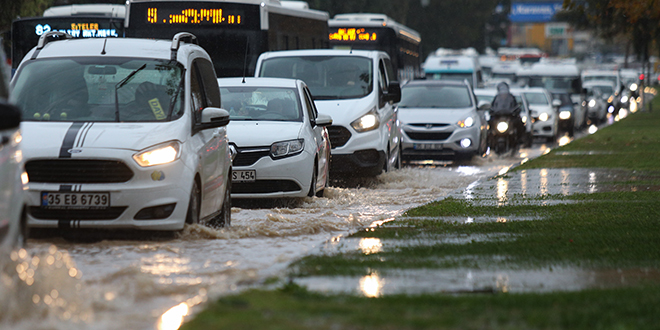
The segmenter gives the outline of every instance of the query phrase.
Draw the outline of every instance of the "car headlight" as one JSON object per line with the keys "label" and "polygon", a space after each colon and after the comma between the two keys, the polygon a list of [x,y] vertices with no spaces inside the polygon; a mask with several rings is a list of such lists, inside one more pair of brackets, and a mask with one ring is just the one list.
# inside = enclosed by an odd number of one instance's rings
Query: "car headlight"
{"label": "car headlight", "polygon": [[458,126],[462,128],[468,128],[473,126],[474,124],[474,120],[472,117],[468,117],[464,120],[462,120],[457,123]]}
{"label": "car headlight", "polygon": [[524,125],[525,123],[526,125],[526,123],[528,119],[528,117],[526,116],[522,116],[521,119]]}
{"label": "car headlight", "polygon": [[539,115],[539,120],[542,121],[547,121],[549,119],[549,115],[548,114],[544,112]]}
{"label": "car headlight", "polygon": [[496,129],[497,127],[498,132],[503,133],[507,131],[509,127],[508,123],[503,121],[498,123]]}
{"label": "car headlight", "polygon": [[272,144],[270,150],[271,156],[274,158],[279,158],[296,155],[302,152],[304,148],[304,139],[295,139],[297,140],[292,140],[277,142]]}
{"label": "car headlight", "polygon": [[635,91],[638,89],[638,85],[635,83],[633,83],[631,84],[629,89],[634,92]]}
{"label": "car headlight", "polygon": [[380,125],[379,118],[376,112],[375,108],[369,112],[351,123],[351,125],[358,133],[366,132],[377,129]]}
{"label": "car headlight", "polygon": [[566,110],[559,112],[559,118],[563,120],[565,120],[570,119],[571,115],[571,112]]}
{"label": "car headlight", "polygon": [[588,106],[591,107],[595,107],[596,103],[596,101],[592,99],[592,100],[589,101]]}
{"label": "car headlight", "polygon": [[629,98],[629,97],[624,95],[624,96],[621,97],[621,103],[625,103],[628,102]]}
{"label": "car headlight", "polygon": [[178,159],[180,155],[180,148],[181,150],[180,142],[176,141],[172,141],[164,143],[146,149],[132,156],[139,166],[144,167],[167,164],[172,162]]}

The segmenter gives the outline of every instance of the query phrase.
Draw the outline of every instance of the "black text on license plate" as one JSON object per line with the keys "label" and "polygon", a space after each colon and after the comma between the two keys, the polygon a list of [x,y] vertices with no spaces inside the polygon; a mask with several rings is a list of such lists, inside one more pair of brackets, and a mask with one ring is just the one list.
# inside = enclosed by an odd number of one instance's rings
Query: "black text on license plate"
{"label": "black text on license plate", "polygon": [[236,170],[232,171],[232,181],[235,182],[252,182],[256,181],[256,171],[254,170]]}
{"label": "black text on license plate", "polygon": [[90,192],[86,193],[78,192],[41,192],[41,207],[50,208],[60,208],[85,209],[106,208],[110,207],[110,193],[104,192]]}
{"label": "black text on license plate", "polygon": [[443,149],[443,145],[441,144],[414,144],[414,149],[419,150],[439,150]]}

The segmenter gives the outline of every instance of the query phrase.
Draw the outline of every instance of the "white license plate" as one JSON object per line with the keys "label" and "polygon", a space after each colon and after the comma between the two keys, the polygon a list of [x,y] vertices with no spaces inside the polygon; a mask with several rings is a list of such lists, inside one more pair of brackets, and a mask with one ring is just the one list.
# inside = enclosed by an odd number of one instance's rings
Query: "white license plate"
{"label": "white license plate", "polygon": [[414,144],[413,147],[414,149],[419,150],[441,150],[443,149],[443,145],[441,144]]}
{"label": "white license plate", "polygon": [[232,171],[232,181],[235,182],[252,182],[256,181],[256,171],[254,170],[236,170]]}
{"label": "white license plate", "polygon": [[110,193],[106,192],[90,192],[86,193],[78,192],[41,192],[41,207],[48,208],[60,208],[83,209],[101,209],[110,207]]}

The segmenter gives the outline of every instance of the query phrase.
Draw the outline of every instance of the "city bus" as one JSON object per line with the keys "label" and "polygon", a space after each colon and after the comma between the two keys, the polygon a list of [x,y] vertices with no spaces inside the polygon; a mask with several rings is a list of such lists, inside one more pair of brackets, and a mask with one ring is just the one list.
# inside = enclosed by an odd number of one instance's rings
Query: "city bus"
{"label": "city bus", "polygon": [[170,39],[178,32],[189,32],[195,35],[199,44],[210,54],[218,77],[228,77],[253,76],[258,55],[267,51],[328,48],[328,12],[309,9],[305,2],[295,1],[263,0],[204,1],[166,0],[128,0],[127,5],[127,17],[125,23],[127,37]]}
{"label": "city bus", "polygon": [[74,5],[50,7],[44,12],[42,17],[20,18],[12,22],[11,37],[11,52],[12,72],[16,69],[27,52],[36,46],[41,35],[51,31],[59,31],[67,33],[75,38],[93,38],[124,37],[124,31],[125,5],[99,4],[83,4],[81,5]]}
{"label": "city bus", "polygon": [[422,76],[420,68],[421,60],[421,38],[418,32],[395,21],[383,14],[363,14],[338,14],[328,21],[329,29],[329,42],[331,47],[339,49],[346,48],[368,50],[378,50],[385,51],[390,56],[394,68],[397,72],[398,79],[402,82]]}

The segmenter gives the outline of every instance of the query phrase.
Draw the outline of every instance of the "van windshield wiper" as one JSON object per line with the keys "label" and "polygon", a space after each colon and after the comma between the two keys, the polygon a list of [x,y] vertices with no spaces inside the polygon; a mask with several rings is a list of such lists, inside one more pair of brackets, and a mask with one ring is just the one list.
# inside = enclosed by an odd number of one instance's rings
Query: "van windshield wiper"
{"label": "van windshield wiper", "polygon": [[114,89],[115,99],[115,113],[116,121],[120,123],[120,115],[118,101],[118,89],[122,87],[128,83],[130,79],[134,77],[137,73],[145,68],[146,68],[147,64],[145,63],[137,69],[128,74],[127,76],[115,85],[115,91]]}

